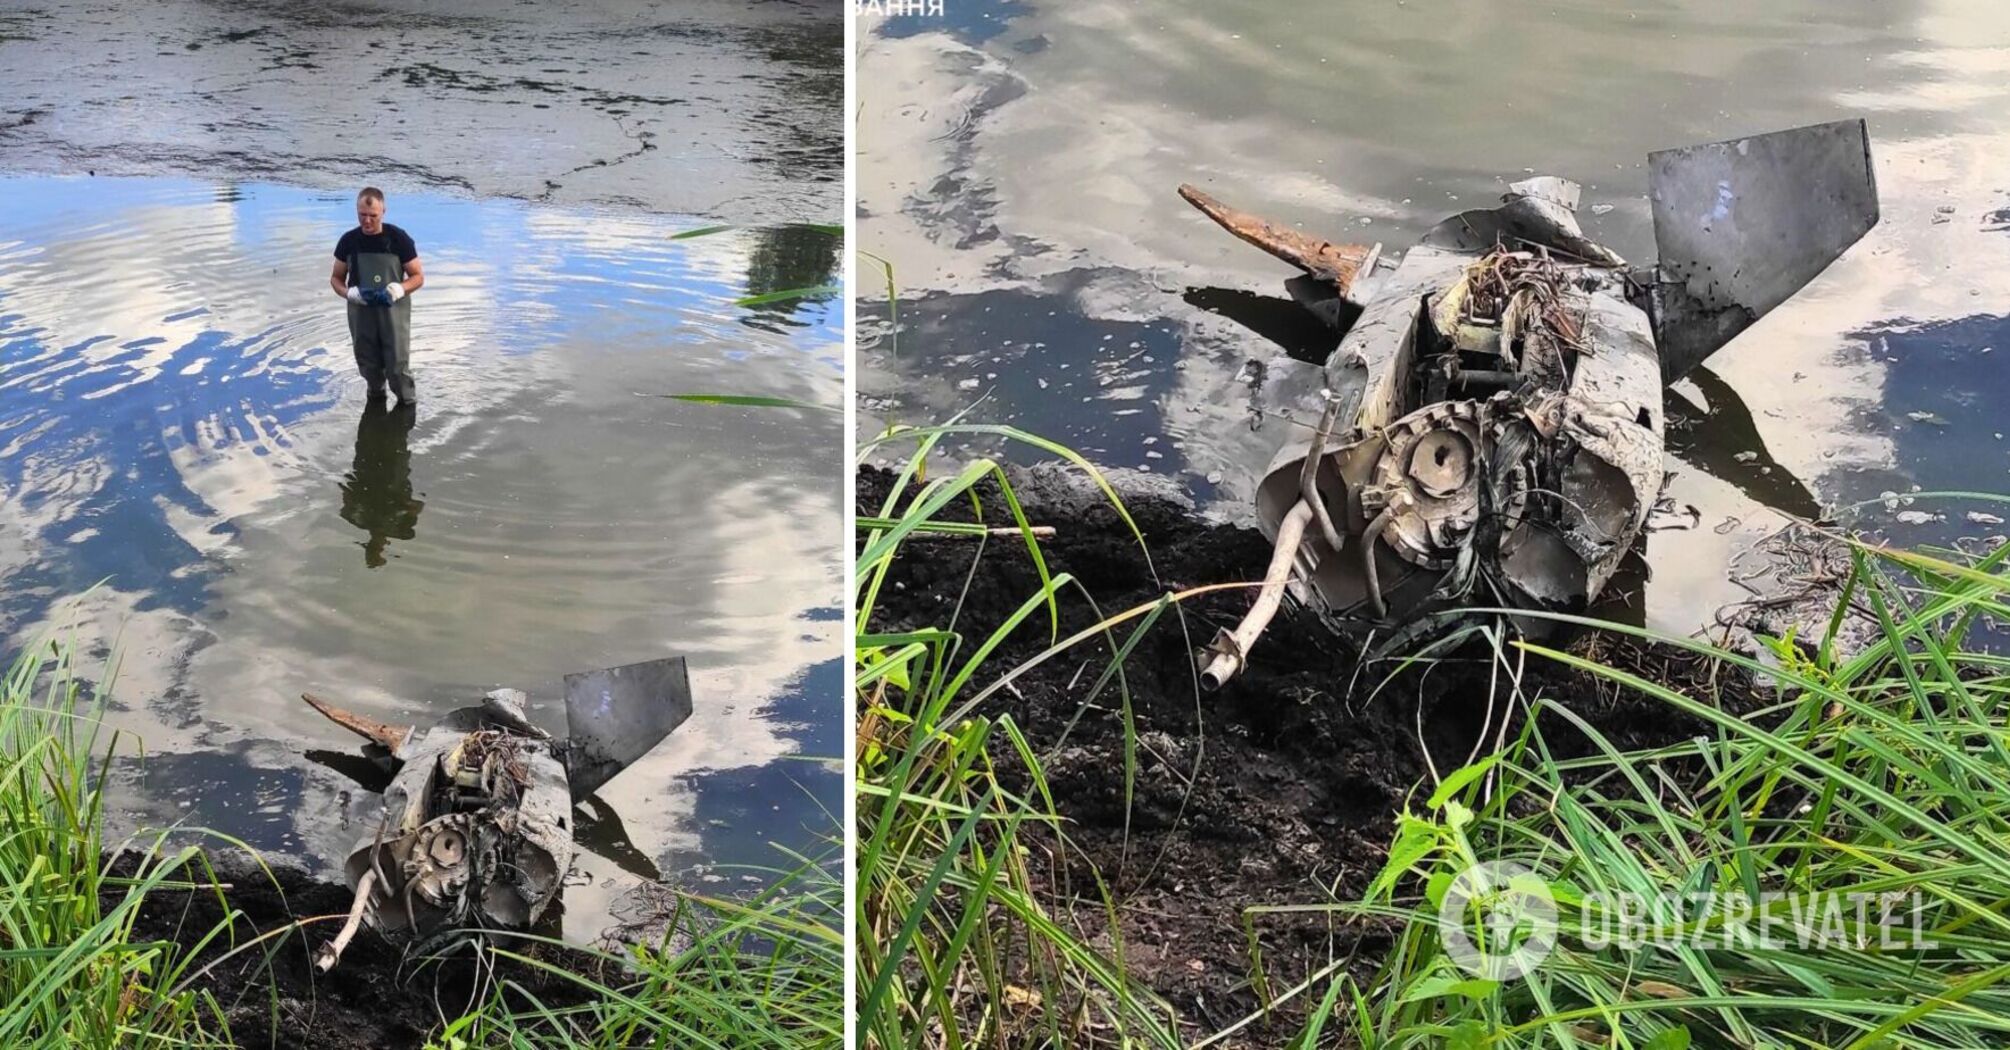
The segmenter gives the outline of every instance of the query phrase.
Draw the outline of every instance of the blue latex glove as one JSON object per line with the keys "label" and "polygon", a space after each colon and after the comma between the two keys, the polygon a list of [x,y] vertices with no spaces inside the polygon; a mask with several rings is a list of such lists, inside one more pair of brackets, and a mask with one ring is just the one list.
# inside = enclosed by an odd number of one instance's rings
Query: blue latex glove
{"label": "blue latex glove", "polygon": [[381,288],[362,289],[361,295],[363,304],[368,306],[389,307],[393,301],[391,295],[388,290]]}

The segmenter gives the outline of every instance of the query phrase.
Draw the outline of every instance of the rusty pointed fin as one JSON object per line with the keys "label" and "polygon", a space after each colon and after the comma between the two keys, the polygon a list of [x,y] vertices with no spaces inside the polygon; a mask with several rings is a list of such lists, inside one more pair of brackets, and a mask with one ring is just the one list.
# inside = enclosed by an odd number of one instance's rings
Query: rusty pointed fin
{"label": "rusty pointed fin", "polygon": [[310,693],[302,693],[302,699],[331,721],[395,753],[412,733],[414,727],[396,727],[341,709]]}
{"label": "rusty pointed fin", "polygon": [[1380,245],[1335,244],[1272,223],[1251,214],[1231,208],[1192,185],[1184,184],[1179,187],[1181,197],[1237,237],[1302,270],[1313,277],[1332,283],[1342,296],[1348,296],[1357,278],[1372,268],[1380,252]]}

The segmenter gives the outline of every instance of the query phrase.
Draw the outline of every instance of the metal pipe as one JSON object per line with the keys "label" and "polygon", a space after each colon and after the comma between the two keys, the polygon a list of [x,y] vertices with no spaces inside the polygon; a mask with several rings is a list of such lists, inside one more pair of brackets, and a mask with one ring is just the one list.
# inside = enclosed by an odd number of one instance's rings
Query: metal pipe
{"label": "metal pipe", "polygon": [[1215,640],[1212,657],[1200,674],[1203,687],[1210,690],[1218,689],[1243,668],[1247,653],[1275,615],[1281,602],[1307,524],[1313,516],[1313,508],[1301,500],[1279,523],[1273,555],[1257,598],[1233,632],[1222,632]]}
{"label": "metal pipe", "polygon": [[1407,494],[1399,492],[1369,525],[1363,534],[1362,544],[1363,558],[1363,571],[1366,585],[1365,590],[1378,620],[1387,618],[1387,606],[1380,589],[1376,559],[1376,543],[1395,515],[1408,506]]}
{"label": "metal pipe", "polygon": [[324,973],[332,969],[357,932],[369,903],[377,876],[376,871],[367,871],[362,875],[345,922],[334,939],[317,950],[314,962],[317,970]]}
{"label": "metal pipe", "polygon": [[1518,372],[1499,370],[1458,370],[1449,374],[1450,383],[1455,389],[1468,390],[1475,388],[1498,389],[1512,389],[1521,385],[1525,377]]}
{"label": "metal pipe", "polygon": [[1336,553],[1343,549],[1344,539],[1333,523],[1318,489],[1317,475],[1320,462],[1324,457],[1325,446],[1340,411],[1340,399],[1327,392],[1326,407],[1308,448],[1300,478],[1300,489],[1303,500],[1311,509],[1314,518],[1318,523],[1329,547]]}

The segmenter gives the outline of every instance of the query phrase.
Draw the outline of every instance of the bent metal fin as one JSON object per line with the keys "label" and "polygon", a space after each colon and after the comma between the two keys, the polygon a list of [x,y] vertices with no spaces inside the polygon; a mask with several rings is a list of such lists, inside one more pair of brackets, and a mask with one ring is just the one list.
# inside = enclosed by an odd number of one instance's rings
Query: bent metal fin
{"label": "bent metal fin", "polygon": [[1649,304],[1666,382],[1675,381],[1808,283],[1879,222],[1880,210],[1866,124],[1861,118],[1654,152],[1649,155],[1652,214],[1659,262]]}
{"label": "bent metal fin", "polygon": [[573,799],[583,799],[641,757],[691,716],[693,701],[684,657],[673,657],[565,676],[566,706],[569,737],[565,751],[565,762]]}
{"label": "bent metal fin", "polygon": [[1380,253],[1381,245],[1336,244],[1301,233],[1228,206],[1190,184],[1182,184],[1178,191],[1182,198],[1238,238],[1300,269],[1309,275],[1331,283],[1343,297],[1349,297],[1354,284],[1361,275],[1372,271]]}
{"label": "bent metal fin", "polygon": [[415,727],[396,727],[337,707],[311,693],[301,693],[302,699],[329,720],[385,748],[395,754],[414,731]]}

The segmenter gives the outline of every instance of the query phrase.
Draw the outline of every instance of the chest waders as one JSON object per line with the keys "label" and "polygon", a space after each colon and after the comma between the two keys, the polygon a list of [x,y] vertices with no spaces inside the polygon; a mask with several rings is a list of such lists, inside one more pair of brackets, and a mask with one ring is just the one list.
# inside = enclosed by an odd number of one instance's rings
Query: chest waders
{"label": "chest waders", "polygon": [[[349,303],[347,316],[357,365],[373,396],[380,395],[388,385],[391,393],[402,401],[413,401],[416,395],[415,385],[409,369],[410,351],[410,297],[404,297],[387,307]],[[365,290],[386,288],[390,283],[403,281],[403,265],[395,253],[370,252],[354,255],[349,261],[349,271],[356,286]]]}

